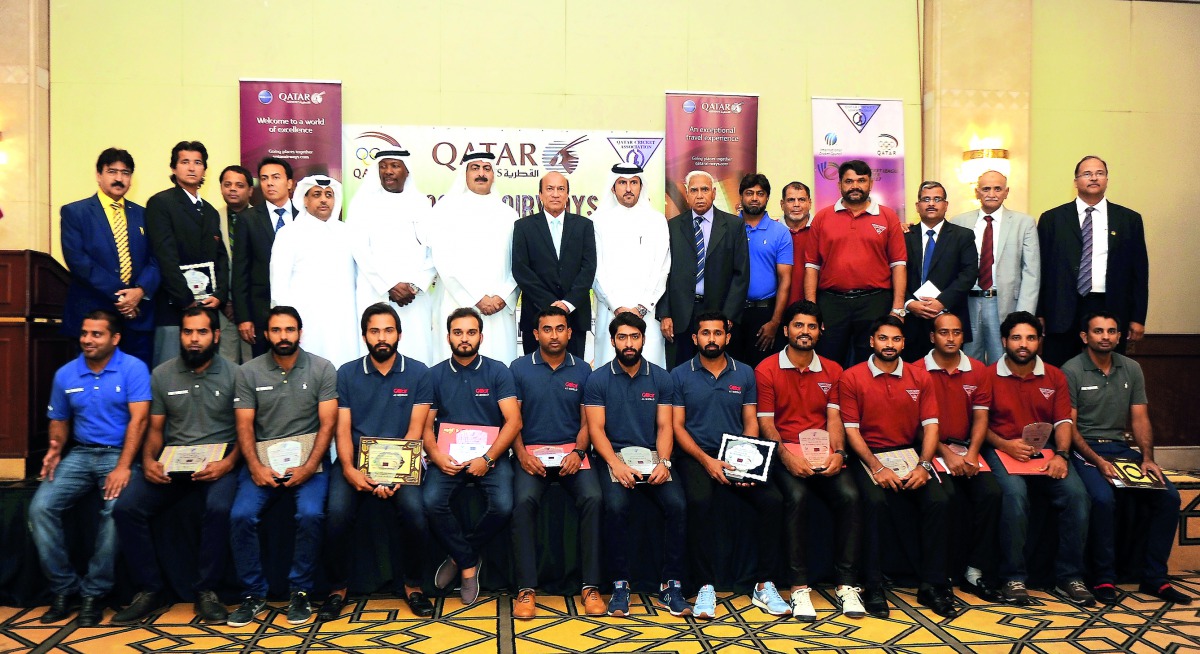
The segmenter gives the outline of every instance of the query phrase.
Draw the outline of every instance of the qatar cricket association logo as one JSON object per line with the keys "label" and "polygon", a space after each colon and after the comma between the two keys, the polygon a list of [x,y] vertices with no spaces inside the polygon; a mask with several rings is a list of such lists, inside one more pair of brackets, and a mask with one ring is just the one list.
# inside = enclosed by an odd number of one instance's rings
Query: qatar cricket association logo
{"label": "qatar cricket association logo", "polygon": [[587,134],[568,142],[555,141],[550,143],[543,149],[542,158],[542,163],[545,170],[563,172],[568,174],[574,173],[579,164],[579,157],[573,150],[588,140]]}
{"label": "qatar cricket association logo", "polygon": [[877,103],[873,104],[851,103],[838,103],[839,108],[847,119],[855,128],[861,134],[865,128],[879,109],[881,105]]}
{"label": "qatar cricket association logo", "polygon": [[607,140],[623,162],[635,165],[644,169],[652,158],[664,139],[652,137],[609,137]]}

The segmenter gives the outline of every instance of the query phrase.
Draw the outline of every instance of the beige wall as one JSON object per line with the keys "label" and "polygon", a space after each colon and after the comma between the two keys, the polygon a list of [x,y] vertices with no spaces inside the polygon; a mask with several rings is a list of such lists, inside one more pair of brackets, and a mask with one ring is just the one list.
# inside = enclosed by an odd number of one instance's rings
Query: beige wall
{"label": "beige wall", "polygon": [[49,132],[48,117],[49,95],[49,0],[7,0],[0,4],[0,138],[0,162],[0,208],[5,214],[0,223],[0,249],[35,249],[47,251],[51,244],[46,217],[49,213]]}

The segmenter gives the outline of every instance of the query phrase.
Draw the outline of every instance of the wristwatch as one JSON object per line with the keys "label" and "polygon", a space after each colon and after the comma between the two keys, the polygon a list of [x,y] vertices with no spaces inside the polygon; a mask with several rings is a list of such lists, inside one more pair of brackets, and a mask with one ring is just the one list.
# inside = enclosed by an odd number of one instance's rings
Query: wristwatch
{"label": "wristwatch", "polygon": [[903,308],[891,308],[891,314],[895,315],[902,318],[906,316],[907,310]]}
{"label": "wristwatch", "polygon": [[586,460],[586,451],[582,449],[575,449],[571,451],[578,456],[581,461]]}
{"label": "wristwatch", "polygon": [[644,318],[648,313],[648,309],[640,304],[635,307],[635,309],[640,317]]}
{"label": "wristwatch", "polygon": [[845,450],[843,449],[832,450],[834,454],[839,454],[843,459],[847,459],[847,454]]}
{"label": "wristwatch", "polygon": [[671,460],[667,459],[661,459],[659,463],[663,464],[669,471],[672,467],[672,463]]}
{"label": "wristwatch", "polygon": [[485,452],[481,457],[487,465],[489,469],[493,469],[497,463],[495,459],[493,459]]}
{"label": "wristwatch", "polygon": [[1055,450],[1054,454],[1061,457],[1065,460],[1069,459],[1069,450]]}
{"label": "wristwatch", "polygon": [[935,472],[933,464],[929,461],[920,461],[920,465],[929,473],[932,474]]}

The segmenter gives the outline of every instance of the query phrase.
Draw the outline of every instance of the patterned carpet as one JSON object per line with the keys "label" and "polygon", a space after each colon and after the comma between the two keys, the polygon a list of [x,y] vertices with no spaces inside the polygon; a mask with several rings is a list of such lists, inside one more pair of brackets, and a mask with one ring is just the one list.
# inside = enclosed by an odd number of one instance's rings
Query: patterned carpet
{"label": "patterned carpet", "polygon": [[[893,608],[889,619],[848,620],[832,609],[827,588],[815,600],[819,620],[808,625],[789,619],[774,619],[752,606],[747,595],[720,595],[717,620],[706,622],[675,618],[652,607],[649,596],[635,595],[631,618],[585,618],[577,599],[552,596],[539,598],[538,618],[514,622],[510,617],[510,596],[483,598],[474,606],[464,608],[456,598],[439,602],[437,620],[416,619],[403,602],[393,599],[361,599],[350,602],[341,619],[318,626],[311,624],[293,628],[286,623],[279,603],[262,619],[240,629],[196,623],[190,604],[179,604],[144,627],[77,628],[73,622],[42,626],[37,619],[45,609],[0,608],[0,652],[57,652],[75,654],[119,654],[127,652],[308,652],[414,653],[453,652],[488,654],[572,652],[718,652],[726,654],[749,652],[876,652],[1016,654],[1074,652],[1130,652],[1137,653],[1200,652],[1200,605],[1178,608],[1154,601],[1126,586],[1118,606],[1082,610],[1041,592],[1034,592],[1035,604],[1027,608],[989,604],[959,592],[971,608],[954,620],[943,619],[916,603],[913,590],[898,589],[891,593]],[[1182,576],[1177,586],[1195,596],[1200,595],[1200,574]]]}

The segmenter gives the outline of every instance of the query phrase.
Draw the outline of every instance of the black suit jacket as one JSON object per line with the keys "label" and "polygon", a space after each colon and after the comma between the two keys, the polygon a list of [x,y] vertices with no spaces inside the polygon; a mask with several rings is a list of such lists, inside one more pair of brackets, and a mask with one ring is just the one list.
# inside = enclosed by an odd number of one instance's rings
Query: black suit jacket
{"label": "black suit jacket", "polygon": [[576,307],[568,319],[573,332],[583,335],[590,327],[591,316],[590,291],[595,275],[597,263],[595,231],[591,220],[568,212],[564,214],[560,257],[555,251],[545,212],[538,212],[518,220],[514,225],[512,249],[512,272],[522,294],[521,330],[536,328],[537,314],[558,300],[565,300]]}
{"label": "black suit jacket", "polygon": [[[1082,254],[1082,233],[1076,203],[1072,201],[1041,214],[1038,224],[1038,231],[1042,260],[1041,291],[1039,295],[1038,315],[1045,319],[1047,333],[1069,333],[1079,331],[1075,316],[1079,297],[1076,285]],[[1142,218],[1138,213],[1109,201],[1107,205],[1108,221],[1108,249],[1105,302],[1106,308],[1119,318],[1122,331],[1127,330],[1130,322],[1145,323],[1148,303],[1148,257]]]}
{"label": "black suit jacket", "polygon": [[[240,213],[234,227],[232,278],[231,287],[234,301],[235,323],[253,322],[259,334],[265,329],[271,298],[269,278],[269,263],[275,235],[274,225],[276,216],[268,213],[269,202],[265,202]],[[293,219],[299,212],[293,205],[292,210]]]}
{"label": "black suit jacket", "polygon": [[[927,278],[941,291],[937,299],[943,304],[945,310],[958,316],[962,324],[965,342],[972,339],[967,302],[968,293],[978,278],[978,255],[973,231],[945,221],[940,229]],[[907,281],[905,302],[914,298],[914,294],[922,284],[923,243],[926,239],[924,223],[917,223],[905,236],[907,255]],[[915,360],[928,353],[932,346],[928,336],[932,321],[910,314],[905,319],[905,360]]]}
{"label": "black suit jacket", "polygon": [[[734,322],[739,321],[746,300],[749,284],[749,262],[748,245],[742,221],[736,216],[714,208],[712,229],[706,250],[704,310],[719,310]],[[666,291],[656,308],[656,317],[660,320],[670,317],[674,322],[674,333],[681,334],[690,333],[696,282],[696,260],[693,212],[689,210],[669,220],[671,264]]]}
{"label": "black suit jacket", "polygon": [[163,326],[179,326],[183,309],[194,303],[194,298],[179,267],[183,265],[211,262],[215,264],[214,294],[222,304],[228,299],[229,260],[221,234],[219,213],[213,205],[202,199],[202,210],[198,213],[188,195],[181,187],[176,186],[153,195],[146,204],[146,230],[151,249],[159,263],[161,278],[159,293],[155,296],[157,324]]}

